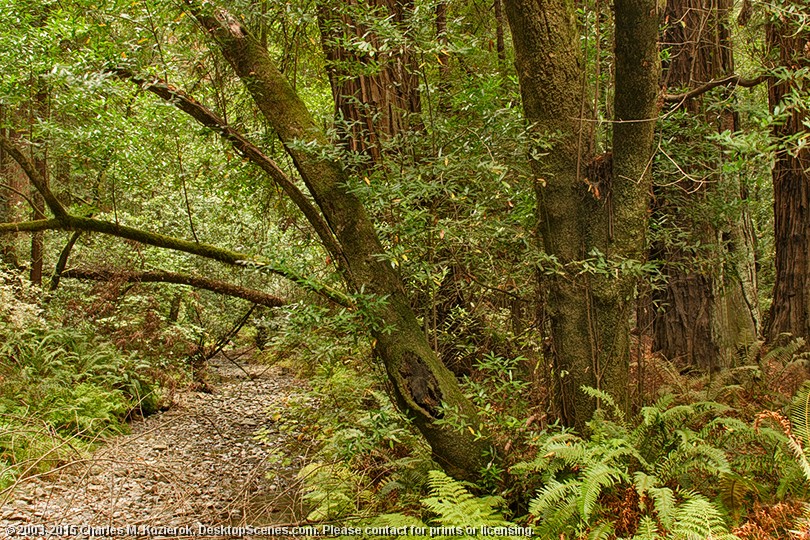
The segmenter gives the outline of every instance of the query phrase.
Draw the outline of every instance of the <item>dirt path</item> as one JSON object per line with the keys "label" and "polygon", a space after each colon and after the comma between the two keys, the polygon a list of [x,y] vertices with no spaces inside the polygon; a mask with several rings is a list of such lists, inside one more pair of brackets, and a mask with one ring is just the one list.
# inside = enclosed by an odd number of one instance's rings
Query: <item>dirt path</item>
{"label": "dirt path", "polygon": [[[296,521],[293,476],[301,466],[301,457],[282,467],[274,455],[279,455],[294,434],[280,434],[266,412],[269,405],[281,402],[300,389],[300,384],[277,368],[239,362],[241,369],[220,355],[209,363],[213,393],[185,392],[175,395],[173,408],[133,424],[131,435],[114,438],[85,461],[77,462],[42,477],[27,479],[5,495],[0,513],[0,537],[33,538],[45,537],[59,526],[66,527],[58,537],[82,538],[80,527],[136,527],[140,533],[151,527],[189,527],[198,532],[201,526],[262,526]],[[266,441],[259,441],[254,434],[262,428],[266,430]],[[38,534],[30,525],[43,526],[46,535]]]}

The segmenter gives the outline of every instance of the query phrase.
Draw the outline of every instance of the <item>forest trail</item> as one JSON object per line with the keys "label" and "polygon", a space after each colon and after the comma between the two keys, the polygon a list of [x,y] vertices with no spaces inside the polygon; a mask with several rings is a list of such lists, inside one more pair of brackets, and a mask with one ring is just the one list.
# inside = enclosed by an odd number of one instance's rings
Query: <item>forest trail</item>
{"label": "forest trail", "polygon": [[[41,476],[23,480],[11,491],[3,494],[0,512],[0,537],[32,538],[47,537],[31,533],[30,525],[43,526],[46,532],[56,526],[129,527],[190,527],[196,531],[200,525],[208,527],[282,524],[296,519],[294,473],[301,468],[302,457],[295,457],[283,466],[276,458],[295,434],[280,433],[267,413],[268,406],[281,403],[301,387],[301,383],[279,368],[245,362],[246,355],[227,354],[239,364],[230,361],[221,353],[208,362],[207,367],[212,393],[186,391],[175,393],[171,409],[132,424],[131,434],[113,438],[88,457]],[[261,429],[267,430],[265,440],[260,442],[255,435]],[[69,537],[87,537],[80,534]]]}

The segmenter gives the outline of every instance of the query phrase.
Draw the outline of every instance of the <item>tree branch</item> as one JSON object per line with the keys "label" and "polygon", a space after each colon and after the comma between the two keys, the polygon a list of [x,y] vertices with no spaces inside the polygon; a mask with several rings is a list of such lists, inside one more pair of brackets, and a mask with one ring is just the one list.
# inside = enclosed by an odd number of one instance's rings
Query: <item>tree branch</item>
{"label": "tree branch", "polygon": [[63,278],[68,278],[99,281],[115,281],[120,280],[127,283],[168,283],[192,286],[199,289],[209,290],[216,293],[243,299],[262,306],[275,307],[285,305],[286,301],[276,296],[259,291],[204,277],[166,271],[128,272],[124,270],[95,270],[83,268],[67,269],[61,273]]}
{"label": "tree branch", "polygon": [[64,228],[62,223],[57,219],[45,219],[43,220],[37,220],[21,222],[5,223],[0,223],[0,234],[16,232],[36,232],[48,230],[58,230]]}
{"label": "tree branch", "polygon": [[262,271],[278,275],[296,283],[311,291],[321,295],[342,306],[351,307],[354,303],[348,296],[337,290],[314,281],[290,269],[262,260],[250,255],[207,244],[194,242],[101,220],[81,217],[66,214],[63,219],[38,220],[25,222],[0,224],[0,232],[32,232],[48,230],[66,230],[96,232],[122,238],[151,246],[175,250],[237,266],[254,266]]}
{"label": "tree branch", "polygon": [[51,191],[45,178],[44,179],[32,161],[19,150],[20,149],[5,137],[0,134],[0,146],[18,163],[37,190],[42,196],[51,211],[57,219],[65,218],[68,214],[62,205]]}
{"label": "tree branch", "polygon": [[75,231],[70,238],[61,252],[53,273],[50,284],[50,291],[53,292],[58,288],[63,273],[67,265],[68,259],[72,250],[82,233],[81,231]]}
{"label": "tree branch", "polygon": [[667,103],[682,103],[688,100],[703,94],[717,87],[722,86],[740,87],[749,88],[757,85],[765,81],[768,77],[763,75],[750,79],[745,79],[737,75],[732,75],[724,78],[713,80],[703,85],[681,94],[663,94],[663,101]]}
{"label": "tree branch", "polygon": [[16,194],[22,198],[30,205],[32,209],[36,209],[34,202],[24,193],[7,184],[0,184],[0,188],[6,189]]}
{"label": "tree branch", "polygon": [[127,79],[158,96],[189,115],[201,124],[213,130],[232,144],[236,150],[267,173],[280,188],[286,193],[307,219],[333,258],[345,268],[345,263],[341,248],[336,241],[331,229],[318,210],[305,195],[271,158],[264,154],[260,149],[231,127],[215,113],[186,93],[158,79],[148,80],[122,68],[116,68],[111,71],[121,78]]}

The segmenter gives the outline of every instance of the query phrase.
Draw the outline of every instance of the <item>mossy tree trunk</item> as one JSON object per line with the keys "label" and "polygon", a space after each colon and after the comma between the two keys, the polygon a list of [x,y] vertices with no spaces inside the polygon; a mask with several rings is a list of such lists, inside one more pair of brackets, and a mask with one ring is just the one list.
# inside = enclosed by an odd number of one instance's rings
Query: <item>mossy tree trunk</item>
{"label": "mossy tree trunk", "polygon": [[583,272],[581,261],[597,252],[611,265],[627,259],[642,260],[649,198],[653,129],[657,111],[658,79],[657,19],[654,0],[616,0],[615,91],[615,119],[612,157],[591,155],[592,121],[582,116],[586,113],[583,64],[573,0],[507,0],[505,5],[515,47],[517,69],[525,113],[542,145],[532,162],[538,206],[539,227],[544,250],[561,264],[563,275],[555,275],[544,284],[548,291],[546,307],[551,329],[551,352],[557,384],[556,397],[559,419],[582,430],[597,405],[579,391],[583,384],[609,392],[621,406],[627,407],[628,395],[630,317],[634,300],[635,277],[612,269],[606,273]]}
{"label": "mossy tree trunk", "polygon": [[[383,256],[384,251],[367,212],[350,188],[351,178],[341,164],[323,156],[318,150],[330,144],[298,96],[274,64],[267,51],[235,17],[223,10],[213,10],[188,1],[189,9],[216,42],[225,57],[251,93],[258,107],[284,144],[304,182],[342,249],[345,263],[344,275],[351,289],[386,298],[385,305],[370,315],[376,353],[384,365],[399,405],[412,419],[432,447],[435,458],[451,475],[473,481],[486,461],[485,453],[488,446],[472,404],[463,394],[457,380],[437,358],[410,307],[400,278]],[[459,422],[468,424],[472,429],[437,422],[444,415],[441,405],[458,412]]]}

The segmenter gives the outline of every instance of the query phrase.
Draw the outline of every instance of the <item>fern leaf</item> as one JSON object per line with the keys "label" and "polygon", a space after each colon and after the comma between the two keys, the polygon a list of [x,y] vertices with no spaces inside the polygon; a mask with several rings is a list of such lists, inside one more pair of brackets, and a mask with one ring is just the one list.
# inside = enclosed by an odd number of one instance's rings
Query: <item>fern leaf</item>
{"label": "fern leaf", "polygon": [[732,512],[737,512],[742,509],[745,498],[748,494],[755,490],[754,484],[749,480],[742,476],[732,473],[725,473],[721,479],[719,485],[720,493],[719,491],[720,498],[726,508]]}
{"label": "fern leaf", "polygon": [[[610,407],[615,419],[619,424],[624,425],[625,423],[625,416],[623,411],[617,404],[610,394],[602,390],[587,386],[583,386],[579,389],[584,393]],[[600,402],[600,408],[604,408]]]}
{"label": "fern leaf", "polygon": [[703,540],[728,535],[728,531],[722,514],[714,504],[701,495],[690,494],[688,500],[681,504],[676,512],[673,532],[677,538],[683,538],[687,540]]}
{"label": "fern leaf", "polygon": [[598,525],[588,533],[587,540],[608,540],[616,537],[614,535],[614,530],[613,526],[611,522],[605,522]]}
{"label": "fern leaf", "polygon": [[580,488],[580,495],[578,501],[578,507],[580,514],[585,521],[589,520],[592,512],[599,496],[604,488],[611,487],[625,476],[623,472],[604,463],[597,463],[585,471]]}
{"label": "fern leaf", "polygon": [[508,526],[512,524],[504,519],[496,507],[504,506],[504,500],[500,497],[485,497],[477,498],[470,494],[461,482],[451,478],[441,471],[429,471],[429,481],[431,496],[422,501],[423,506],[432,512],[438,515],[437,520],[441,525],[462,527],[471,526],[479,527],[484,526]]}
{"label": "fern leaf", "polygon": [[649,516],[643,516],[640,521],[635,535],[633,536],[632,540],[659,540],[659,532],[655,521]]}
{"label": "fern leaf", "polygon": [[561,502],[573,502],[579,485],[578,480],[572,479],[565,482],[552,481],[546,484],[532,501],[529,507],[530,514],[538,518],[545,517],[551,509]]}
{"label": "fern leaf", "polygon": [[790,419],[793,432],[805,446],[810,445],[810,381],[805,381],[794,397],[790,409]]}
{"label": "fern leaf", "polygon": [[676,519],[676,515],[677,507],[674,493],[669,487],[654,488],[650,487],[648,492],[654,503],[654,509],[660,521],[667,529],[671,529]]}

